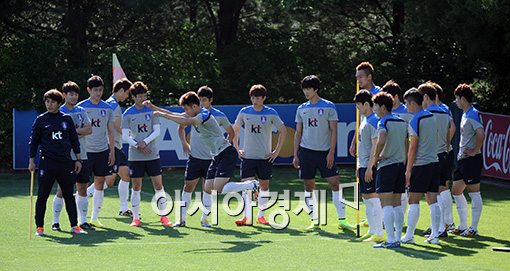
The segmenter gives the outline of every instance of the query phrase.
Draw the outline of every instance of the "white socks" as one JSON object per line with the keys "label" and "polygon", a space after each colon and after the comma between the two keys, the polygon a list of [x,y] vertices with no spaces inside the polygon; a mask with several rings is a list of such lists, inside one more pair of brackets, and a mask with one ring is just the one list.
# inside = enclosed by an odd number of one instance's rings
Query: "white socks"
{"label": "white socks", "polygon": [[407,228],[405,236],[405,239],[409,239],[413,238],[417,224],[420,214],[420,205],[418,204],[410,204],[409,206],[409,210],[407,216]]}
{"label": "white socks", "polygon": [[381,209],[383,210],[383,215],[384,225],[387,235],[387,242],[389,243],[393,243],[397,240],[395,239],[394,222],[394,217],[393,206],[391,205],[387,205],[389,206],[385,206]]}
{"label": "white socks", "polygon": [[437,202],[430,205],[429,206],[430,210],[431,222],[431,236],[434,237],[434,238],[439,236],[439,230],[440,218],[441,214],[439,206]]}
{"label": "white socks", "polygon": [[270,197],[270,193],[269,189],[265,191],[264,190],[260,190],[258,197],[258,202],[259,206],[258,217],[260,217],[264,216],[264,211],[261,209],[265,209],[268,207],[266,206],[268,202]]}
{"label": "white socks", "polygon": [[318,209],[316,205],[317,203],[316,196],[314,192],[309,192],[305,191],[305,203],[308,208],[310,212],[310,216],[313,221],[318,221]]}
{"label": "white socks", "polygon": [[452,208],[453,206],[453,201],[452,196],[450,190],[446,190],[440,193],[441,202],[442,210],[444,218],[444,224],[450,224],[454,223]]}
{"label": "white socks", "polygon": [[64,202],[63,198],[57,197],[57,195],[55,195],[53,201],[53,224],[58,223],[59,223],[59,220],[61,212],[63,208],[63,204]]}
{"label": "white socks", "polygon": [[163,216],[167,215],[166,210],[165,211],[167,204],[166,194],[164,188],[160,189],[162,190],[155,190],[155,193],[157,201],[157,206],[159,211],[159,215],[162,216]]}
{"label": "white socks", "polygon": [[404,217],[405,215],[405,213],[407,209],[408,203],[408,194],[409,193],[405,192],[401,194],[401,204],[403,212]]}
{"label": "white socks", "polygon": [[95,190],[93,196],[93,202],[92,209],[91,220],[97,220],[98,218],[99,213],[102,206],[103,201],[104,197],[104,190],[98,191],[100,190]]}
{"label": "white socks", "polygon": [[244,216],[248,219],[246,220],[251,221],[252,217],[252,213],[251,202],[252,202],[251,197],[252,199],[251,191],[242,191],[242,196],[244,203]]}
{"label": "white socks", "polygon": [[[203,192],[202,201],[202,203],[205,209],[209,212],[211,211],[211,209],[212,195],[206,192]],[[203,213],[201,219],[203,220],[208,218],[209,215],[204,212]]]}
{"label": "white socks", "polygon": [[[382,216],[383,216],[381,203],[379,198],[377,196],[376,198],[372,198],[368,199],[369,205],[371,205],[372,210],[373,222],[374,226],[371,228],[373,228],[375,232],[373,232],[379,236],[383,236]],[[369,223],[370,225],[370,220]]]}
{"label": "white socks", "polygon": [[76,197],[76,202],[78,218],[79,225],[83,224],[87,222],[86,218],[88,210],[88,197],[82,197],[77,194]]}
{"label": "white socks", "polygon": [[395,228],[395,235],[396,241],[399,241],[400,243],[401,238],[403,225],[404,219],[404,212],[402,208],[402,206],[395,206],[397,207],[393,207],[394,218]]}
{"label": "white socks", "polygon": [[130,208],[128,208],[129,188],[129,183],[128,181],[120,180],[118,186],[118,191],[120,203],[120,211],[123,212],[127,211]]}
{"label": "white socks", "polygon": [[186,218],[187,214],[186,213],[191,203],[191,201],[192,193],[186,192],[185,193],[184,189],[181,195],[181,201],[182,203],[180,207],[181,208],[181,212],[180,216],[181,216],[180,221],[182,222],[186,222]]}
{"label": "white socks", "polygon": [[250,189],[250,190],[254,188],[254,181],[252,180],[248,181],[240,182],[229,182],[225,184],[222,190],[222,194],[226,194],[230,192],[238,192]]}
{"label": "white socks", "polygon": [[470,192],[472,193],[468,193],[471,199],[472,209],[472,219],[471,226],[474,230],[478,230],[478,226],[483,207],[483,204],[480,192]]}
{"label": "white socks", "polygon": [[[86,192],[88,196],[93,196],[95,189],[94,183],[90,184],[92,185],[89,185]],[[108,188],[108,186],[106,182],[105,180],[103,187],[103,191],[104,190]]]}
{"label": "white socks", "polygon": [[334,204],[337,211],[338,218],[341,219],[345,219],[345,205],[340,201],[342,198],[342,191],[341,189],[338,191],[332,191],[332,199]]}
{"label": "white socks", "polygon": [[465,194],[462,194],[458,196],[454,195],[456,205],[459,216],[459,220],[460,220],[458,228],[462,230],[467,228],[467,218],[468,206],[467,201],[464,195]]}
{"label": "white socks", "polygon": [[[445,209],[443,205],[443,201],[440,193],[439,195],[438,193],[437,198],[437,203],[439,207],[440,211],[439,224],[439,234],[443,233],[445,230],[446,229],[444,219],[444,209]],[[432,226],[431,227],[432,229]]]}
{"label": "white socks", "polygon": [[369,225],[369,228],[368,233],[373,234],[375,233],[374,227],[373,214],[374,213],[373,210],[372,203],[367,199],[363,198],[362,200],[365,205],[366,210],[365,214]]}
{"label": "white socks", "polygon": [[139,219],[139,215],[141,198],[141,191],[138,191],[132,190],[131,197],[132,210],[133,214],[133,219]]}

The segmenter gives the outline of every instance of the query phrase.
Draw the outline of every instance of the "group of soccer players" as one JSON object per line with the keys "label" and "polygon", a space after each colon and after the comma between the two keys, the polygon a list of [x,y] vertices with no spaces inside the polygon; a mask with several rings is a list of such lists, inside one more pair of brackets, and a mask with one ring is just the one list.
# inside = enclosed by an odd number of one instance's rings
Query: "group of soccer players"
{"label": "group of soccer players", "polygon": [[[354,156],[356,144],[358,145],[357,172],[360,182],[360,191],[366,207],[366,213],[369,231],[358,239],[370,242],[381,242],[373,247],[380,248],[394,248],[404,244],[415,243],[414,234],[420,214],[420,199],[424,194],[430,209],[431,226],[426,232],[426,242],[437,245],[440,239],[448,236],[447,232],[464,236],[474,236],[478,234],[478,225],[482,209],[482,201],[480,193],[480,179],[483,160],[481,150],[484,138],[483,126],[478,112],[473,106],[474,91],[468,84],[460,84],[454,91],[456,106],[464,111],[460,125],[460,139],[457,168],[453,174],[454,158],[451,142],[456,129],[449,108],[441,102],[443,90],[437,83],[427,82],[406,91],[403,95],[404,104],[400,102],[401,89],[397,83],[391,80],[381,88],[376,87],[372,81],[373,68],[367,61],[358,65],[356,75],[362,89],[353,97],[357,108],[362,116],[358,134],[358,141],[353,141],[349,152]],[[449,185],[453,177],[452,190],[461,223],[456,229],[453,221],[452,208],[453,203]],[[472,219],[471,226],[467,227],[467,202],[463,193],[466,188],[472,201]],[[409,203],[406,233],[402,236],[406,203]],[[386,242],[383,238],[383,225],[386,232]]]}
{"label": "group of soccer players", "polygon": [[[196,93],[191,91],[181,96],[178,102],[185,112],[176,113],[154,105],[148,98],[148,87],[142,82],[131,83],[127,78],[115,82],[111,97],[105,101],[100,100],[104,89],[103,79],[93,75],[87,82],[88,99],[78,103],[80,89],[76,83],[69,81],[63,85],[62,92],[51,90],[44,95],[47,112],[37,117],[32,129],[29,170],[34,171],[36,150],[40,145],[39,188],[36,210],[37,235],[43,235],[45,205],[54,181],[58,182],[59,188],[53,202],[53,230],[60,230],[59,216],[65,201],[73,233],[82,234],[104,225],[98,220],[104,197],[104,189],[113,185],[117,174],[121,177],[118,186],[120,205],[119,215],[132,217],[131,226],[139,227],[142,178],[146,174],[150,176],[158,203],[160,220],[163,226],[186,227],[186,215],[194,190],[198,184],[202,185],[202,202],[204,207],[201,222],[202,227],[212,227],[208,220],[214,190],[218,193],[241,192],[246,206],[243,217],[234,223],[239,226],[253,225],[250,201],[256,198],[259,208],[256,223],[267,225],[264,213],[268,200],[273,161],[277,158],[284,144],[287,130],[277,111],[265,105],[268,90],[262,85],[253,85],[248,92],[252,104],[241,109],[233,125],[222,112],[213,107],[213,90],[207,86],[200,87]],[[420,212],[419,201],[423,193],[430,207],[431,225],[426,241],[435,244],[449,232],[466,236],[476,235],[482,207],[479,185],[482,159],[480,151],[484,136],[480,117],[472,105],[474,90],[463,83],[455,89],[456,104],[463,111],[459,160],[452,188],[460,219],[459,228],[454,227],[452,211],[453,202],[449,187],[454,160],[451,142],[455,129],[449,108],[441,102],[442,90],[438,84],[428,82],[404,92],[402,104],[400,86],[391,80],[381,88],[372,83],[373,67],[366,61],[356,67],[356,77],[361,89],[353,99],[362,117],[356,142],[354,138],[349,152],[354,156],[358,147],[356,173],[360,181],[360,190],[366,209],[368,232],[359,239],[378,243],[375,247],[391,248],[414,242],[414,233]],[[356,229],[346,219],[340,180],[335,160],[338,116],[334,103],[320,97],[320,79],[311,74],[302,80],[301,87],[307,101],[297,108],[295,121],[293,166],[298,169],[305,188],[305,202],[310,212],[311,223],[305,230],[313,231],[319,228],[319,219],[316,211],[315,180],[317,169],[330,186],[338,218],[338,228],[350,230]],[[176,122],[184,154],[188,156],[181,199],[181,217],[174,226],[166,216],[166,194],[163,186],[159,152],[155,142],[161,132],[160,117]],[[466,187],[472,200],[472,224],[467,228],[467,202],[463,194]],[[241,181],[232,183],[238,157],[241,159]],[[126,100],[130,95],[135,103],[122,113],[118,103]],[[278,142],[273,150],[272,142],[273,126],[278,130]],[[406,234],[402,236],[406,205],[409,204]],[[89,194],[93,199],[90,219],[87,223]],[[132,182],[131,202],[132,210],[128,208],[129,182]],[[122,150],[122,142],[130,144],[127,158]],[[188,144],[185,128],[191,126],[190,139]],[[86,188],[92,175],[95,183]],[[244,137],[239,139],[241,127],[244,127]],[[383,228],[388,239],[383,240]],[[73,196],[75,182],[77,193]]]}

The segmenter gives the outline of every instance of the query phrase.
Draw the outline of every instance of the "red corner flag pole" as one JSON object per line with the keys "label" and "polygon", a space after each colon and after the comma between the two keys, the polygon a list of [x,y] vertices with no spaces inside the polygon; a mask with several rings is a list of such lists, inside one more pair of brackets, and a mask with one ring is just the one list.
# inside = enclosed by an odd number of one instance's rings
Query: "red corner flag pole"
{"label": "red corner flag pole", "polygon": [[[356,215],[357,215],[356,219],[357,231],[357,237],[360,237],[360,222],[361,224],[360,217],[360,203],[359,196],[360,186],[360,182],[359,178],[356,173],[355,176],[356,174],[357,192],[356,190],[357,206]],[[356,162],[356,166],[355,170],[357,170],[358,166],[357,162],[358,150],[358,134],[359,130],[360,118],[359,110],[356,108],[356,119],[355,134],[356,158],[355,156]],[[360,92],[359,91],[359,84],[360,83],[356,82],[356,93]]]}

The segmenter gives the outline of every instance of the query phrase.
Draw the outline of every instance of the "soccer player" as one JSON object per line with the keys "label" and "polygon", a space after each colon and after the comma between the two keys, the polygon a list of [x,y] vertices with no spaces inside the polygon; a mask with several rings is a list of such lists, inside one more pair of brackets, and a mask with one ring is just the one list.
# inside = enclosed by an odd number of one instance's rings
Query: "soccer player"
{"label": "soccer player", "polygon": [[[209,148],[204,142],[198,134],[195,129],[191,129],[190,134],[190,143],[186,142],[185,125],[178,125],[178,132],[182,145],[184,154],[189,157],[186,165],[185,176],[185,181],[183,191],[181,197],[183,203],[181,207],[181,221],[174,227],[185,227],[186,223],[186,212],[191,203],[191,193],[193,193],[200,178],[205,181],[207,177],[208,168],[212,161],[211,153]],[[201,86],[197,93],[200,100],[201,107],[209,110],[216,119],[218,123],[228,134],[227,141],[232,142],[234,135],[234,131],[228,119],[224,113],[212,106],[213,98],[213,90],[207,86]],[[204,195],[202,200],[205,208],[209,211],[211,204],[211,195],[206,192],[202,189]],[[203,214],[201,221],[207,222],[207,215]],[[210,176],[209,182],[214,182],[214,176]],[[202,226],[206,227],[211,226],[207,223],[202,223]]]}
{"label": "soccer player", "polygon": [[[454,92],[455,96],[455,101],[458,107],[464,111],[460,126],[461,129],[457,168],[454,173],[454,181],[452,189],[456,204],[460,220],[459,228],[453,230],[452,233],[464,236],[474,236],[478,235],[478,225],[483,206],[482,199],[480,192],[480,185],[481,171],[483,164],[483,159],[481,151],[485,136],[483,127],[479,112],[473,107],[474,89],[466,84],[459,84]],[[466,199],[463,193],[466,188],[471,199],[472,211],[472,219],[471,226],[467,229],[467,209],[468,207]]]}
{"label": "soccer player", "polygon": [[443,217],[443,221],[447,230],[451,230],[455,229],[455,227],[452,210],[453,204],[453,200],[451,192],[449,188],[449,184],[452,179],[452,172],[454,167],[455,159],[455,155],[452,148],[451,141],[456,131],[456,126],[453,120],[451,112],[448,106],[442,102],[443,96],[443,89],[439,84],[432,82],[432,84],[436,90],[436,104],[442,109],[448,113],[449,119],[449,127],[447,140],[446,144],[447,154],[445,165],[442,165],[447,168],[444,171],[441,176],[447,179],[444,182],[440,183],[439,190],[438,201],[442,210]]}
{"label": "soccer player", "polygon": [[[76,197],[76,203],[78,215],[78,220],[82,229],[87,230],[95,230],[87,221],[86,218],[88,210],[88,200],[86,192],[88,183],[90,179],[90,170],[88,164],[86,148],[86,141],[85,136],[91,134],[92,131],[91,122],[86,111],[82,107],[75,105],[78,103],[80,88],[75,82],[69,81],[62,86],[62,92],[65,99],[65,104],[60,107],[60,111],[65,114],[70,115],[73,120],[80,144],[80,150],[82,165],[81,171],[77,173],[76,180],[76,188],[77,192]],[[62,192],[59,185],[53,201],[53,221],[52,230],[56,230],[60,231],[59,217],[63,206]],[[76,155],[71,151],[71,157],[73,161],[77,161]]]}
{"label": "soccer player", "polygon": [[[238,149],[239,157],[242,159],[240,168],[242,181],[251,180],[257,177],[260,185],[260,192],[258,196],[259,211],[258,212],[257,223],[265,225],[269,224],[265,218],[263,212],[270,197],[269,190],[269,183],[272,176],[272,164],[279,154],[283,145],[286,135],[286,127],[276,111],[272,108],[264,105],[267,95],[267,89],[262,85],[258,84],[252,86],[249,91],[249,94],[252,105],[242,108],[237,117],[234,126],[235,135],[238,135],[241,127],[244,126],[244,132],[243,149],[239,148],[237,140],[234,141],[234,146]],[[239,226],[248,225],[252,225],[251,209],[250,205],[251,199],[251,195],[243,193],[245,197],[245,206],[243,218],[234,222]],[[272,150],[272,128],[274,125],[278,130],[278,141],[274,150]]]}
{"label": "soccer player", "polygon": [[[437,123],[437,152],[439,164],[439,193],[437,196],[437,202],[441,211],[439,226],[439,237],[444,238],[448,236],[446,226],[444,221],[445,215],[444,216],[445,209],[449,206],[445,206],[441,194],[445,195],[444,191],[448,190],[448,186],[447,182],[450,178],[451,174],[450,167],[448,163],[448,150],[450,139],[449,135],[450,127],[450,120],[449,111],[448,111],[441,107],[436,103],[437,93],[437,88],[435,84],[431,82],[424,83],[418,87],[418,91],[423,95],[423,108],[431,113],[435,116]],[[448,192],[449,200],[451,203],[451,196]],[[429,238],[431,232],[430,231],[427,234]],[[450,213],[451,211],[451,204],[450,206]],[[429,199],[426,200],[430,203]]]}
{"label": "soccer player", "polygon": [[407,126],[404,120],[390,112],[393,105],[393,98],[389,93],[381,92],[373,96],[374,108],[375,113],[380,117],[377,128],[377,141],[374,155],[377,163],[376,184],[376,191],[380,199],[383,211],[383,222],[387,235],[387,240],[383,243],[373,246],[376,248],[393,248],[401,246],[399,242],[403,224],[403,219],[401,207],[401,195],[405,190],[405,166],[404,166],[406,151],[405,141],[407,137]]}
{"label": "soccer player", "polygon": [[358,167],[356,172],[359,179],[361,193],[366,209],[366,216],[368,221],[369,229],[367,233],[360,237],[360,240],[365,240],[368,242],[383,242],[382,233],[382,211],[380,199],[377,195],[375,187],[376,172],[375,163],[376,163],[374,154],[377,141],[377,124],[379,119],[372,109],[373,106],[372,95],[368,90],[361,90],[354,96],[354,101],[358,110],[364,117],[360,125],[358,133],[358,152],[357,163]]}
{"label": "soccer player", "polygon": [[163,186],[162,179],[159,150],[156,145],[156,140],[160,133],[160,125],[159,118],[155,115],[153,110],[144,105],[143,102],[147,100],[148,88],[143,82],[137,81],[128,90],[131,94],[134,104],[125,111],[123,115],[122,126],[122,138],[130,145],[128,154],[129,170],[133,186],[132,190],[131,201],[133,212],[133,218],[131,226],[139,227],[141,224],[139,216],[141,197],[142,179],[145,173],[150,176],[158,203],[160,221],[164,227],[173,226],[166,215],[166,194]]}
{"label": "soccer player", "polygon": [[113,87],[113,94],[105,101],[112,107],[114,120],[115,164],[112,169],[112,175],[107,176],[105,184],[109,187],[114,186],[116,175],[120,175],[120,180],[118,184],[118,190],[120,205],[119,216],[132,216],[132,211],[128,209],[129,186],[130,179],[129,174],[129,170],[126,156],[122,149],[122,130],[121,126],[122,122],[122,110],[118,103],[126,100],[129,96],[129,89],[132,84],[128,79],[124,78],[116,81]]}
{"label": "soccer player", "polygon": [[[437,152],[438,130],[438,126],[435,116],[430,112],[424,109],[423,100],[423,96],[419,90],[415,88],[411,88],[403,95],[408,109],[414,115],[409,124],[409,131],[410,139],[406,171],[406,184],[409,188],[409,210],[407,220],[408,225],[405,236],[401,240],[402,243],[414,243],[414,234],[419,217],[420,211],[420,199],[423,193],[427,193],[432,226],[430,235],[425,241],[432,244],[439,244],[439,239],[440,209],[437,203],[437,196],[439,184],[439,168]],[[435,90],[433,86],[429,84],[419,85],[423,93],[429,93]]]}
{"label": "soccer player", "polygon": [[[75,173],[79,173],[82,167],[80,158],[80,146],[78,136],[71,117],[60,112],[59,108],[64,99],[62,93],[54,89],[48,91],[44,94],[43,98],[47,111],[37,117],[33,124],[30,140],[29,169],[31,172],[35,172],[35,155],[40,145],[40,152],[38,184],[38,196],[36,202],[36,213],[35,217],[37,229],[36,236],[44,236],[44,217],[46,209],[46,204],[55,180],[57,181],[61,188],[70,222],[72,234],[86,234],[77,224],[76,204],[73,195]],[[75,155],[76,161],[71,160],[71,147]]]}
{"label": "soccer player", "polygon": [[87,153],[89,163],[89,167],[94,176],[94,188],[92,210],[90,224],[95,227],[103,227],[103,224],[97,219],[104,200],[104,191],[105,177],[111,175],[111,168],[115,163],[114,127],[113,118],[113,111],[110,105],[101,100],[104,88],[104,83],[101,77],[94,75],[87,80],[87,90],[90,97],[77,105],[84,108],[91,120],[92,129],[92,133],[86,137]]}
{"label": "soccer player", "polygon": [[[156,111],[158,115],[185,126],[192,125],[198,134],[209,149],[213,158],[207,173],[207,180],[214,179],[211,183],[206,181],[205,188],[205,193],[210,195],[214,189],[221,194],[225,194],[231,192],[238,192],[248,190],[258,191],[258,181],[254,180],[239,182],[229,182],[230,178],[233,177],[236,164],[237,152],[231,144],[225,137],[216,119],[209,110],[200,107],[200,100],[198,96],[195,92],[190,91],[182,95],[179,100],[179,104],[184,108],[185,115],[172,112],[165,110],[154,105],[149,101],[145,101],[144,104]],[[201,223],[205,227],[211,227],[207,220],[203,215]],[[190,148],[193,149],[193,144]]]}
{"label": "soccer player", "polygon": [[[413,115],[401,101],[400,97],[402,96],[402,91],[399,85],[393,80],[389,80],[382,88],[382,92],[383,91],[392,95],[393,99],[393,106],[391,112],[392,113],[398,116],[406,121],[406,124],[409,124],[409,122],[413,116]],[[401,207],[396,207],[397,209],[402,208],[402,217],[404,217],[407,209],[408,198],[407,191],[401,194]],[[408,137],[405,140],[406,146],[406,150],[408,143]]]}
{"label": "soccer player", "polygon": [[314,191],[316,170],[320,171],[321,177],[326,179],[332,191],[333,196],[332,199],[337,211],[338,219],[338,229],[344,229],[355,230],[354,226],[348,223],[345,217],[345,204],[341,202],[342,196],[342,192],[339,188],[339,174],[335,162],[335,152],[337,136],[337,128],[338,118],[335,105],[330,101],[323,99],[319,96],[320,86],[320,81],[318,77],[314,75],[309,75],[304,78],[301,83],[302,90],[305,96],[308,101],[300,105],[297,110],[295,119],[296,123],[296,130],[294,138],[294,151],[293,166],[299,170],[300,178],[304,180],[306,205],[310,208],[311,224],[306,229],[306,231],[313,231],[319,228],[318,213],[312,210],[317,202]]}

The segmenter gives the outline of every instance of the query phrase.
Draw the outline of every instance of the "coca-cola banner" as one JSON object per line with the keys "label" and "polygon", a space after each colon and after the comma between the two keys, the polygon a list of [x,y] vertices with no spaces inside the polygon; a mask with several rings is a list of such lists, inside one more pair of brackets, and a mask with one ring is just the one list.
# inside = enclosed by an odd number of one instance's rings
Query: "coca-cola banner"
{"label": "coca-cola banner", "polygon": [[482,149],[483,157],[483,165],[482,174],[488,176],[508,180],[510,180],[510,116],[500,115],[485,113],[481,113],[483,123],[485,132],[485,137]]}

